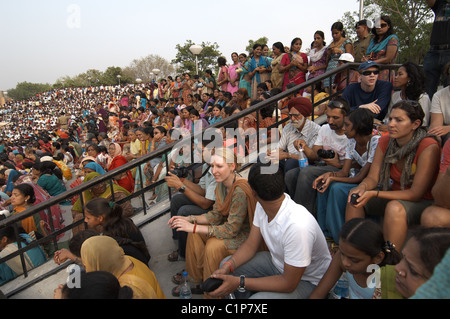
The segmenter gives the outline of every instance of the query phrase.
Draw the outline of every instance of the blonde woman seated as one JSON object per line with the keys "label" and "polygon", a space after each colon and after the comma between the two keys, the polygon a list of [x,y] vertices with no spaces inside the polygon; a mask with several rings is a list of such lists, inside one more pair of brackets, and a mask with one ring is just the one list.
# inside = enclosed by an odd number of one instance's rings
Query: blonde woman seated
{"label": "blonde woman seated", "polygon": [[[217,184],[216,189],[216,201],[211,211],[202,215],[192,216],[174,216],[169,220],[169,224],[172,229],[188,232],[186,251],[186,269],[193,287],[191,287],[193,293],[202,293],[197,286],[210,276],[220,265],[221,260],[235,251],[248,237],[256,203],[250,187],[247,181],[236,173],[238,166],[234,151],[228,147],[223,149],[216,149],[211,158],[211,171],[215,178]],[[181,283],[181,277],[178,273],[173,278],[174,283]],[[171,291],[174,296],[179,296],[178,286]]]}

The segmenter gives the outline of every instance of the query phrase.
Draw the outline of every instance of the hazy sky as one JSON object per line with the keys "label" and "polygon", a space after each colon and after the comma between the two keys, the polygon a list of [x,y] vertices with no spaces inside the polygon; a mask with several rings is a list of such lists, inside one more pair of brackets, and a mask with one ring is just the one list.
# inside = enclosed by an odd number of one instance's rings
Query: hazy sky
{"label": "hazy sky", "polygon": [[263,36],[267,36],[270,45],[278,41],[288,46],[294,37],[301,37],[305,46],[312,42],[314,32],[319,29],[325,32],[325,40],[329,43],[331,39],[331,24],[343,17],[346,11],[359,11],[359,0],[238,0],[183,0],[156,1],[152,0],[87,0],[18,0],[12,1],[0,0],[0,90],[7,90],[15,87],[17,83],[25,81],[36,83],[55,83],[58,78],[65,76],[74,76],[90,69],[105,71],[108,66],[127,67],[133,59],[153,54],[161,55],[170,62],[176,55],[175,45],[191,40],[199,45],[203,42],[218,42],[220,52],[228,58],[233,51],[244,52],[249,40],[255,40]]}

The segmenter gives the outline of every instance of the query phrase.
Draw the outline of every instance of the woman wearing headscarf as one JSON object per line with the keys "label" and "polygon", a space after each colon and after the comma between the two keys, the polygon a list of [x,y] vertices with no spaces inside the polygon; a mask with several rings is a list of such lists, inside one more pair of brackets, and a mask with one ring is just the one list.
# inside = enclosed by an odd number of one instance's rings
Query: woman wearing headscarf
{"label": "woman wearing headscarf", "polygon": [[[121,146],[117,143],[111,143],[109,146],[109,153],[110,157],[107,166],[108,171],[112,171],[112,170],[121,166],[129,162],[122,154]],[[126,189],[131,193],[134,191],[135,183],[131,173],[131,171],[127,171],[114,178],[119,185]]]}
{"label": "woman wearing headscarf", "polygon": [[166,298],[153,272],[142,262],[130,256],[125,255],[123,250],[118,244],[116,240],[108,236],[94,236],[89,238],[82,244],[81,251],[81,256],[82,262],[85,268],[86,272],[99,271],[106,271],[111,273],[118,279],[121,286],[125,284],[133,289],[134,294],[134,298],[143,299],[166,299]]}

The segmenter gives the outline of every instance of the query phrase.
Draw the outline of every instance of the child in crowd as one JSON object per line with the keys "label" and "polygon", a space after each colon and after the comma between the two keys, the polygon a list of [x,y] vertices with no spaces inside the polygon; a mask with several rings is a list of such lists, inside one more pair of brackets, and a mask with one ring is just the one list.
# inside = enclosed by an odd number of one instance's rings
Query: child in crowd
{"label": "child in crowd", "polygon": [[370,266],[375,264],[379,267],[387,265],[396,265],[400,259],[400,254],[396,251],[394,246],[389,242],[385,242],[381,228],[378,224],[368,219],[363,219],[355,218],[345,223],[341,230],[339,251],[333,257],[333,259],[327,271],[319,283],[317,287],[310,296],[311,299],[322,298],[326,298],[344,272],[348,278],[349,292],[349,299],[370,299],[375,295],[379,295],[379,282],[373,282],[372,277],[378,278],[370,271],[377,269]]}

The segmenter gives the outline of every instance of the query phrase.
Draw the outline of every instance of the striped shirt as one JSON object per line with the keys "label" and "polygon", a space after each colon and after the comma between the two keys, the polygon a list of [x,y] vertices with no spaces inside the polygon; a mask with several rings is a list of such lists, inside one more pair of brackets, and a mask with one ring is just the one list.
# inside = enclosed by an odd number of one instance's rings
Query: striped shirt
{"label": "striped shirt", "polygon": [[294,141],[298,139],[303,139],[306,143],[309,148],[313,147],[316,141],[320,127],[318,124],[307,119],[305,125],[300,133],[297,128],[293,127],[291,123],[289,123],[284,127],[278,144],[278,148],[288,152],[292,154],[299,154],[299,152],[294,146]]}

